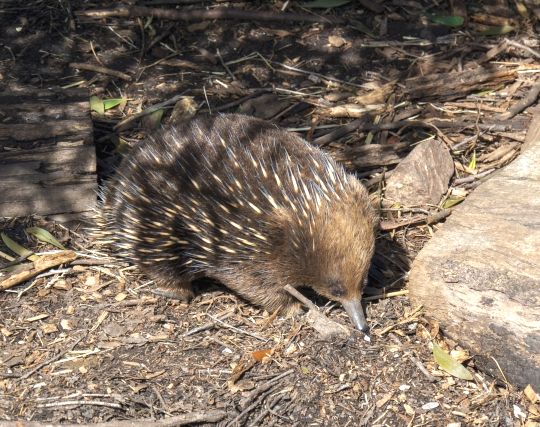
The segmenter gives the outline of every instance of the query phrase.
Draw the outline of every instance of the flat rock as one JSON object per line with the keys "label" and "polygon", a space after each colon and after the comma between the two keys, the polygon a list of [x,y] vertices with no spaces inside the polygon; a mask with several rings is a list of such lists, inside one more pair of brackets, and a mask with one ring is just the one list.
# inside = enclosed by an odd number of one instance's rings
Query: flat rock
{"label": "flat rock", "polygon": [[435,140],[420,142],[398,165],[392,173],[386,184],[385,198],[388,203],[397,203],[403,206],[437,204],[448,189],[448,183],[454,172],[453,160],[447,147],[443,142]]}
{"label": "flat rock", "polygon": [[443,332],[469,349],[475,356],[476,363],[492,374],[522,387],[531,384],[535,390],[540,390],[540,167],[540,114],[536,115],[530,126],[523,152],[517,159],[475,190],[464,203],[456,208],[452,215],[420,252],[414,262],[410,274],[409,289],[413,303],[424,305],[427,315],[439,321]]}

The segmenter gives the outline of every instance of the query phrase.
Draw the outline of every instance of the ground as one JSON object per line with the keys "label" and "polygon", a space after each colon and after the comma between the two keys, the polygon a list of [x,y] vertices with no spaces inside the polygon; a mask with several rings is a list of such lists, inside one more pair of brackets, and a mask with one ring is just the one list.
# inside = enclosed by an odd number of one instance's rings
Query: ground
{"label": "ground", "polygon": [[[448,425],[533,426],[539,419],[540,409],[519,390],[478,370],[473,357],[442,333],[436,321],[426,318],[421,307],[412,306],[406,295],[406,273],[414,256],[439,225],[426,225],[425,217],[460,201],[490,173],[516,157],[530,118],[525,112],[501,120],[508,108],[529,92],[538,56],[537,17],[531,4],[496,2],[383,2],[362,6],[354,2],[335,9],[305,9],[289,2],[176,2],[179,10],[219,5],[257,12],[297,12],[317,18],[320,22],[250,19],[178,21],[146,17],[91,16],[87,11],[112,5],[107,2],[37,1],[4,3],[1,13],[0,88],[67,86],[87,87],[99,99],[126,98],[126,102],[101,114],[93,113],[100,179],[104,179],[114,170],[118,153],[153,130],[157,123],[171,121],[192,109],[204,112],[246,112],[275,122],[322,146],[362,178],[376,199],[386,174],[417,141],[437,137],[451,147],[457,172],[441,205],[404,210],[385,207],[381,212],[383,223],[366,298],[372,334],[370,343],[358,332],[347,338],[322,339],[303,315],[283,318],[253,307],[217,284],[201,282],[196,299],[190,305],[152,296],[151,283],[131,266],[88,239],[83,230],[33,217],[3,220],[2,229],[10,237],[36,253],[54,249],[24,233],[25,226],[35,225],[48,229],[62,244],[78,252],[76,262],[54,269],[0,294],[0,421],[21,420],[66,423],[95,423],[113,420],[154,419],[202,412],[201,422],[210,422],[213,413],[222,425],[275,425],[398,426]],[[473,382],[455,378],[439,368],[432,355],[433,340],[462,361],[473,374]],[[170,103],[159,113],[114,129],[119,121],[179,94],[186,95],[181,104]],[[327,317],[348,326],[348,319],[340,306],[316,299]],[[357,124],[348,132],[325,141],[320,137],[352,121]],[[474,70],[469,81],[450,81],[444,73]],[[467,15],[467,26],[451,27],[447,16]],[[85,69],[80,63],[105,67],[125,75]],[[380,144],[391,149],[390,157],[371,150]],[[339,114],[332,107],[345,104],[347,112]],[[343,19],[329,25],[323,17]],[[414,127],[401,121],[415,117]],[[149,2],[172,10],[176,6]]]}

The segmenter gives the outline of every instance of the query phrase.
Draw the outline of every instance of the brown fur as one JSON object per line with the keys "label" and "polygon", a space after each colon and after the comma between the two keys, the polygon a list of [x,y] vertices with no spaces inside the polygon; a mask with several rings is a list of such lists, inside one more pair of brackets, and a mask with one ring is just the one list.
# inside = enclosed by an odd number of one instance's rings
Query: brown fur
{"label": "brown fur", "polygon": [[374,247],[374,216],[366,191],[357,179],[348,174],[325,153],[311,146],[294,134],[283,131],[263,121],[239,115],[198,118],[177,128],[167,129],[136,147],[123,161],[116,176],[109,182],[105,190],[100,222],[103,237],[109,237],[121,252],[135,261],[166,295],[189,300],[193,295],[191,281],[204,276],[216,279],[248,300],[271,311],[294,306],[292,299],[282,288],[287,284],[297,287],[309,286],[323,296],[336,301],[360,299]]}

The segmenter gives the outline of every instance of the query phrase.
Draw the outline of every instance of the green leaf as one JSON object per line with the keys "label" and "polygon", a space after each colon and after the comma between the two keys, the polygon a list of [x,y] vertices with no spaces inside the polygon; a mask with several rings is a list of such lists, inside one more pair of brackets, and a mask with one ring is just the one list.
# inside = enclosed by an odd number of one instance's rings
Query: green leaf
{"label": "green leaf", "polygon": [[[24,257],[32,253],[31,251],[25,248],[10,238],[4,233],[0,233],[0,236],[3,242],[11,251],[15,253],[20,257]],[[34,261],[38,259],[38,256],[34,255],[27,256],[29,260]]]}
{"label": "green leaf", "polygon": [[304,366],[301,366],[300,368],[303,374],[307,375],[308,374],[311,372],[310,369]]}
{"label": "green leaf", "polygon": [[114,99],[109,99],[103,100],[104,111],[115,107],[121,104],[126,102],[126,99],[124,98],[112,98]]}
{"label": "green leaf", "polygon": [[496,26],[488,27],[485,29],[479,32],[479,34],[489,36],[503,35],[515,30],[515,28],[509,25],[504,24],[506,25],[500,26]]}
{"label": "green leaf", "polygon": [[447,209],[452,207],[462,202],[465,198],[466,197],[462,197],[450,196],[445,201],[442,206],[443,209]]}
{"label": "green leaf", "polygon": [[105,109],[103,101],[98,97],[96,96],[91,96],[90,99],[90,107],[91,109],[99,114],[104,114]]}
{"label": "green leaf", "polygon": [[477,162],[476,159],[476,153],[474,150],[473,153],[472,157],[468,166],[469,169],[474,170],[476,169]]}
{"label": "green leaf", "polygon": [[444,371],[458,378],[463,379],[468,381],[472,381],[473,377],[469,370],[468,370],[460,363],[443,350],[436,342],[433,342],[433,355],[436,362],[440,367]]}
{"label": "green leaf", "polygon": [[458,27],[463,25],[464,23],[464,19],[462,16],[452,15],[429,15],[429,18],[433,23],[446,26],[453,27]]}
{"label": "green leaf", "polygon": [[34,236],[39,240],[43,242],[51,244],[56,247],[60,249],[65,250],[66,248],[60,243],[58,241],[51,233],[46,230],[42,228],[36,227],[30,227],[26,228],[26,232]]}
{"label": "green leaf", "polygon": [[315,0],[310,2],[301,4],[302,7],[309,8],[333,8],[341,6],[351,2],[349,1],[351,0]]}

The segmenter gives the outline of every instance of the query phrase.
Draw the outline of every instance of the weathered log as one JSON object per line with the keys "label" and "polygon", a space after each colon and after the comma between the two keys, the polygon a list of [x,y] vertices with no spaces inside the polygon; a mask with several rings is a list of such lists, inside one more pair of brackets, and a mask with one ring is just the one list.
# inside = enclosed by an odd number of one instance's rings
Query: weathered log
{"label": "weathered log", "polygon": [[409,285],[410,295],[415,303],[424,305],[428,315],[440,322],[443,332],[471,350],[478,364],[492,374],[520,386],[532,385],[535,390],[540,390],[540,171],[540,112],[537,113],[530,126],[522,154],[512,163],[483,184],[460,206],[456,208],[451,217],[420,252],[413,264]]}
{"label": "weathered log", "polygon": [[97,185],[96,174],[96,160],[90,113],[88,91],[80,89],[62,90],[47,90],[26,89],[18,91],[0,93],[0,181],[0,217],[21,216],[34,214],[45,215],[74,214],[88,211],[94,203]]}

